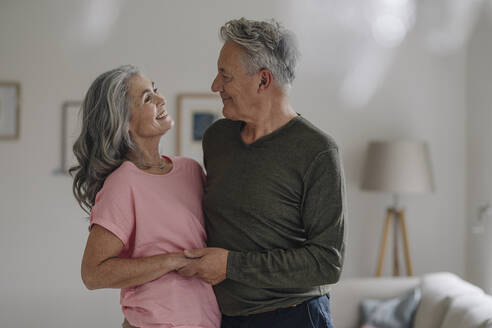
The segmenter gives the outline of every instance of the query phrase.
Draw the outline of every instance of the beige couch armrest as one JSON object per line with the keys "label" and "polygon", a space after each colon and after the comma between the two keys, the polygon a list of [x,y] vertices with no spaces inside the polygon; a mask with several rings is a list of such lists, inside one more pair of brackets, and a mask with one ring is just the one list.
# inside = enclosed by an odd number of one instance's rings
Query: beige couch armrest
{"label": "beige couch armrest", "polygon": [[359,321],[359,305],[362,300],[367,298],[380,299],[385,299],[400,296],[411,290],[419,285],[420,279],[416,277],[406,277],[388,278],[362,278],[341,280],[340,282],[332,286],[331,294],[331,311],[334,323],[336,328],[354,328],[358,327]]}

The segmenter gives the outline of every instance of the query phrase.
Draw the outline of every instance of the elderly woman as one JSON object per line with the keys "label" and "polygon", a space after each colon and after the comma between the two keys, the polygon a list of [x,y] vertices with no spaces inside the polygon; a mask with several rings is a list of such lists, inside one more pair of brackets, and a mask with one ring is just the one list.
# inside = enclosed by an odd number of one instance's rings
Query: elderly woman
{"label": "elderly woman", "polygon": [[121,288],[121,304],[125,319],[122,327],[202,327],[211,328],[220,326],[220,312],[211,286],[198,278],[182,278],[176,271],[191,261],[184,256],[183,250],[204,247],[206,238],[201,204],[203,192],[203,173],[199,164],[190,159],[160,155],[158,146],[161,138],[174,124],[165,107],[166,101],[158,92],[153,83],[132,66],[123,66],[100,75],[91,85],[82,104],[83,121],[81,135],[73,146],[79,165],[71,169],[71,173],[75,174],[73,186],[74,195],[81,207],[90,214],[90,231],[82,261],[82,280],[88,289]]}

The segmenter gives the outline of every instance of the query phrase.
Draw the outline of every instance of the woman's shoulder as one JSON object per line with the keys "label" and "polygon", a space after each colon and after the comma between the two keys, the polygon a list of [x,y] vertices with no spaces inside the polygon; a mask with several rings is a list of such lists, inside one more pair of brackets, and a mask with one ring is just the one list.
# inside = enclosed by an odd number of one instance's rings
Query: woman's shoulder
{"label": "woman's shoulder", "polygon": [[175,178],[179,176],[178,180],[182,183],[186,182],[196,186],[200,185],[203,189],[203,184],[205,181],[205,174],[203,169],[199,162],[192,158],[177,156],[171,158],[175,166],[173,169],[173,174]]}
{"label": "woman's shoulder", "polygon": [[133,193],[132,190],[132,186],[135,180],[129,162],[123,162],[122,164],[106,177],[102,187],[98,192],[96,196],[96,204],[101,202],[106,203],[124,203],[131,199]]}
{"label": "woman's shoulder", "polygon": [[107,177],[104,184],[104,187],[109,188],[128,188],[132,183],[134,179],[135,175],[135,169],[137,169],[134,164],[128,161],[124,161],[122,164],[111,173]]}
{"label": "woman's shoulder", "polygon": [[182,168],[201,169],[201,165],[195,160],[191,158],[182,156],[170,156],[171,160],[173,161],[173,165],[174,165],[178,168]]}

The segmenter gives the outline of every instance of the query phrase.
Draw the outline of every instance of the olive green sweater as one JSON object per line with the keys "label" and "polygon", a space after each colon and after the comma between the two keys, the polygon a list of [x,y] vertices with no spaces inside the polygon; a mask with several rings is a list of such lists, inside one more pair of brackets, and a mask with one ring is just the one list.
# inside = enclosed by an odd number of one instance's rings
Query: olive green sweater
{"label": "olive green sweater", "polygon": [[214,287],[221,310],[225,315],[243,315],[298,303],[328,293],[329,285],[338,281],[342,268],[344,252],[345,189],[343,171],[337,146],[334,140],[300,116],[297,116],[281,128],[249,145],[242,141],[240,134],[243,123],[224,119],[215,122],[205,133],[203,143],[205,168],[207,172],[207,181],[204,204],[209,247],[218,247],[230,250],[227,265],[227,279]]}

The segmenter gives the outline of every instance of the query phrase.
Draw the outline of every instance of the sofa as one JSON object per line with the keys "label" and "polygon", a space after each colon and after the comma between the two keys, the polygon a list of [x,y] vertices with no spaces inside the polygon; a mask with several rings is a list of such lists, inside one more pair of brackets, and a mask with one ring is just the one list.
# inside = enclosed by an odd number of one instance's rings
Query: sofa
{"label": "sofa", "polygon": [[[361,326],[361,302],[368,299],[385,300],[397,298],[409,293],[418,288],[419,296],[419,301],[416,305],[410,326],[418,328],[492,328],[492,296],[487,295],[482,289],[462,279],[454,274],[445,272],[424,275],[420,277],[396,277],[374,278],[362,278],[342,280],[333,286],[331,292],[331,311],[334,324],[336,328],[355,328]],[[366,327],[374,327],[370,325]]]}

